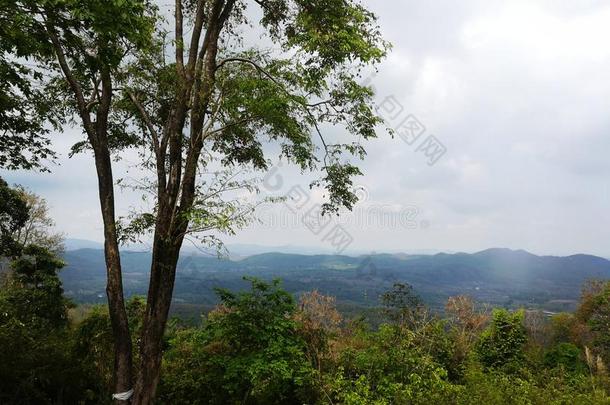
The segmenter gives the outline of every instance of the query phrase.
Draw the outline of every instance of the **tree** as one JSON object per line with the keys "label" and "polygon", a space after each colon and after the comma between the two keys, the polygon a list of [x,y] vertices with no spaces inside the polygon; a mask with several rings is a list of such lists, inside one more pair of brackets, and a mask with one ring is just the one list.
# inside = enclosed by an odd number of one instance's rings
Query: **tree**
{"label": "tree", "polygon": [[478,309],[475,301],[469,296],[460,295],[458,296],[449,297],[445,307],[445,310],[453,327],[458,329],[459,334],[463,336],[464,343],[467,348],[471,347],[474,341],[489,319],[486,308]]}
{"label": "tree", "polygon": [[381,302],[384,308],[384,315],[397,326],[414,329],[425,314],[425,308],[421,299],[414,291],[412,285],[400,283],[395,283],[392,289],[384,293],[381,297]]}
{"label": "tree", "polygon": [[452,403],[451,386],[446,380],[447,373],[413,337],[412,332],[399,329],[392,325],[382,324],[377,332],[358,331],[355,335],[345,337],[338,355],[337,370],[327,383],[328,400],[322,403],[357,404],[413,404]]}
{"label": "tree", "polygon": [[583,289],[581,300],[576,312],[576,319],[585,324],[590,335],[589,339],[595,348],[597,352],[601,353],[603,358],[606,362],[610,361],[610,282],[606,281],[597,280],[587,283]]}
{"label": "tree", "polygon": [[504,367],[513,368],[518,368],[521,362],[524,358],[524,347],[527,340],[526,330],[523,324],[524,318],[524,311],[522,310],[511,313],[504,309],[494,309],[492,316],[492,322],[482,334],[477,344],[476,350],[482,364],[487,367],[494,368],[500,368]]}
{"label": "tree", "polygon": [[577,346],[571,343],[560,343],[547,351],[544,355],[544,362],[545,366],[552,368],[561,366],[567,370],[573,372],[578,371],[582,372],[585,368],[585,364],[582,360],[582,352]]}
{"label": "tree", "polygon": [[[366,152],[359,141],[375,137],[375,128],[381,121],[372,108],[372,90],[357,83],[362,68],[380,61],[389,46],[382,40],[373,14],[352,0],[219,0],[175,1],[172,42],[168,45],[168,34],[157,17],[156,9],[145,1],[86,2],[22,0],[5,5],[29,37],[37,38],[55,56],[52,61],[43,50],[37,51],[37,60],[60,72],[63,79],[51,81],[56,94],[63,97],[63,109],[77,117],[88,139],[73,150],[92,150],[96,165],[104,229],[108,284],[107,292],[115,344],[116,393],[135,390],[132,403],[151,403],[158,380],[162,351],[161,343],[169,311],[180,249],[186,236],[195,232],[216,230],[232,232],[242,219],[238,204],[225,204],[217,189],[202,180],[201,173],[212,170],[212,156],[225,170],[237,167],[265,170],[270,165],[262,144],[274,142],[280,145],[281,156],[305,170],[321,170],[322,176],[311,184],[327,188],[324,213],[337,213],[340,207],[351,208],[356,201],[351,178],[362,173],[349,157],[363,158]],[[132,384],[132,348],[123,295],[118,241],[120,237],[115,216],[111,152],[135,146],[142,152],[142,166],[155,174],[147,184],[154,197],[152,210],[135,216],[133,222],[122,229],[153,233],[151,274],[140,347],[141,361],[134,388]],[[257,33],[282,51],[270,52],[264,47],[245,48],[243,44],[244,35]],[[355,138],[349,141],[331,140],[325,133],[326,127],[341,125]],[[259,31],[252,28],[250,15],[258,13],[251,8],[260,9]],[[220,190],[233,190],[247,185],[228,181]]]}
{"label": "tree", "polygon": [[60,259],[45,248],[34,245],[30,245],[23,250],[23,254],[11,263],[12,271],[8,278],[7,283],[11,294],[7,298],[22,320],[36,318],[48,322],[53,326],[67,326],[67,314],[68,302],[63,296],[62,285],[57,273],[65,265]]}
{"label": "tree", "polygon": [[71,343],[68,325],[68,309],[71,303],[63,297],[63,290],[57,273],[63,266],[63,262],[45,248],[32,245],[24,248],[21,256],[11,263],[12,270],[0,289],[0,380],[0,403],[59,403],[63,401],[77,403],[81,398],[79,363],[71,354]]}
{"label": "tree", "polygon": [[458,296],[449,297],[445,307],[445,311],[447,315],[450,327],[450,332],[453,340],[452,361],[450,371],[453,377],[461,377],[465,365],[464,363],[470,354],[481,332],[489,320],[489,315],[486,308],[477,308],[476,302],[469,296],[460,295]]}
{"label": "tree", "polygon": [[[115,391],[120,392],[128,391],[132,386],[132,355],[131,340],[124,301],[119,251],[115,216],[111,148],[125,142],[125,133],[117,129],[116,123],[110,120],[113,98],[113,80],[123,59],[134,48],[141,49],[149,38],[154,21],[146,9],[147,3],[139,1],[103,2],[82,2],[62,1],[54,2],[27,0],[23,1],[2,1],[1,6],[4,18],[10,22],[9,29],[3,33],[3,40],[12,39],[13,46],[2,51],[12,52],[15,57],[21,56],[17,43],[31,44],[23,54],[38,61],[41,70],[60,73],[64,80],[56,76],[47,81],[45,90],[54,96],[54,102],[66,119],[77,116],[93,152],[97,174],[105,240],[105,253],[107,268],[107,293],[115,344]],[[17,125],[11,128],[18,136],[23,135],[22,129]]]}
{"label": "tree", "polygon": [[35,245],[45,248],[54,253],[60,253],[64,250],[63,243],[64,236],[60,233],[54,233],[52,230],[55,224],[54,220],[49,216],[49,209],[45,199],[30,191],[20,186],[17,190],[21,196],[22,200],[25,201],[28,211],[28,220],[14,234],[13,239],[22,246]]}
{"label": "tree", "polygon": [[25,225],[28,219],[29,211],[26,203],[18,191],[12,188],[0,177],[0,260],[7,257],[14,257],[18,255],[20,250],[19,244],[14,237],[15,233]]}
{"label": "tree", "polygon": [[306,344],[297,332],[299,324],[292,318],[297,308],[291,295],[281,289],[277,280],[270,284],[251,278],[251,290],[235,294],[227,290],[217,289],[221,302],[219,306],[209,314],[201,329],[181,332],[171,341],[164,368],[161,400],[175,404],[252,404],[309,403],[311,399],[300,397],[301,393],[308,391],[314,371],[306,356]]}
{"label": "tree", "polygon": [[295,319],[299,325],[299,333],[303,338],[307,345],[307,355],[311,363],[321,373],[322,361],[329,348],[329,339],[339,334],[342,317],[336,308],[335,297],[323,295],[316,290],[313,291],[302,294],[299,300],[298,310],[295,314]]}

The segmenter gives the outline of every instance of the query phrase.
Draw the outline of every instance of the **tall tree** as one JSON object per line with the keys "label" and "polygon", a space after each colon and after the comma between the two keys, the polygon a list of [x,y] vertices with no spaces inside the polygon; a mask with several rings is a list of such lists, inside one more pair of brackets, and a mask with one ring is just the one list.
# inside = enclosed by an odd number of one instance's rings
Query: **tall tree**
{"label": "tall tree", "polygon": [[[131,403],[151,403],[158,382],[162,351],[162,339],[168,315],[180,250],[187,234],[218,229],[231,232],[243,208],[218,196],[224,191],[249,186],[228,176],[210,185],[202,173],[237,167],[264,170],[270,165],[264,144],[277,143],[282,157],[304,170],[321,171],[321,177],[311,184],[327,189],[324,213],[337,213],[340,207],[351,208],[357,199],[352,190],[352,177],[362,173],[349,157],[364,158],[365,151],[360,141],[375,137],[377,125],[381,123],[372,107],[372,89],[358,84],[362,67],[380,62],[389,46],[382,40],[374,15],[353,0],[219,0],[175,1],[172,34],[166,30],[153,6],[142,0],[76,2],[71,0],[49,1],[23,0],[6,5],[28,23],[23,26],[53,50],[54,61],[40,51],[37,58],[60,71],[64,81],[51,81],[55,94],[64,96],[63,108],[76,114],[88,139],[74,148],[93,150],[97,172],[104,229],[108,284],[107,291],[116,349],[116,392],[132,392],[131,346],[122,289],[117,222],[115,217],[111,152],[137,145],[144,168],[152,170],[153,208],[135,217],[132,223],[119,229],[153,234],[152,261],[146,311],[142,328],[140,360]],[[343,126],[352,139],[342,135],[332,139],[325,131],[331,126]]]}
{"label": "tall tree", "polygon": [[[15,1],[3,0],[0,7],[3,11],[3,18],[10,22],[3,34],[3,41],[13,45],[2,50],[12,53],[14,58],[27,57],[38,62],[37,72],[45,71],[50,77],[46,82],[45,91],[54,96],[53,101],[59,114],[66,119],[76,116],[87,139],[87,144],[93,152],[97,174],[105,241],[105,254],[107,269],[107,293],[115,344],[115,391],[120,392],[128,391],[132,386],[132,348],[124,302],[120,260],[115,216],[114,185],[111,156],[111,149],[124,140],[124,133],[116,129],[116,122],[112,122],[113,83],[123,60],[136,49],[143,49],[152,35],[154,7],[143,1],[97,1],[83,2],[67,0],[51,1],[37,0]],[[28,132],[16,124],[12,129],[18,137],[28,136]],[[25,48],[18,47],[20,41],[32,45]],[[23,90],[19,93],[28,96]]]}
{"label": "tall tree", "polygon": [[392,288],[381,295],[380,300],[383,307],[383,314],[395,325],[414,329],[423,318],[425,314],[426,310],[422,300],[415,292],[412,286],[408,284],[398,283],[394,283]]}

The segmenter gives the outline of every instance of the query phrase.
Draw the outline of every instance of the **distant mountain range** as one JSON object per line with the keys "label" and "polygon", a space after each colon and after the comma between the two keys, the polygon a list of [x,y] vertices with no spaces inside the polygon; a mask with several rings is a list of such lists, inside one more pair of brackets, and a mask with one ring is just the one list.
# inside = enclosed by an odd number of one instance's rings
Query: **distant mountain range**
{"label": "distant mountain range", "polygon": [[[378,306],[378,296],[397,282],[410,283],[431,307],[441,309],[449,295],[467,294],[482,302],[509,307],[539,308],[553,311],[570,310],[574,308],[584,282],[589,279],[610,279],[610,260],[590,255],[576,255],[564,257],[538,256],[522,250],[490,249],[472,254],[463,253],[426,255],[380,254],[359,256],[290,254],[277,252],[252,255],[240,260],[231,260],[191,253],[181,255],[174,296],[174,308],[206,309],[216,303],[214,287],[241,289],[247,285],[242,277],[251,276],[265,279],[282,278],[285,289],[296,294],[315,289],[336,297],[341,306],[348,309]],[[66,294],[78,302],[99,303],[105,300],[105,269],[103,251],[99,249],[78,249],[65,252],[66,267],[61,274]],[[125,290],[128,295],[146,293],[151,254],[140,252],[123,252],[122,257]]]}
{"label": "distant mountain range", "polygon": [[[329,248],[324,248],[313,246],[285,245],[277,246],[269,246],[254,244],[235,243],[226,245],[229,256],[234,259],[271,252],[291,254],[313,255],[326,254],[333,254],[333,250]],[[64,244],[67,251],[82,249],[103,249],[103,243],[96,241],[87,240],[83,239],[67,238]],[[206,251],[191,244],[185,243],[182,249],[183,253],[189,254],[193,253],[198,254],[202,254]],[[145,251],[150,250],[152,244],[133,244],[123,248],[123,250],[134,251]],[[413,254],[435,254],[440,252],[439,250],[429,249],[412,249],[407,252]],[[349,250],[345,253],[352,256],[366,254],[371,254],[371,251],[357,250]],[[209,253],[214,254],[211,250]]]}

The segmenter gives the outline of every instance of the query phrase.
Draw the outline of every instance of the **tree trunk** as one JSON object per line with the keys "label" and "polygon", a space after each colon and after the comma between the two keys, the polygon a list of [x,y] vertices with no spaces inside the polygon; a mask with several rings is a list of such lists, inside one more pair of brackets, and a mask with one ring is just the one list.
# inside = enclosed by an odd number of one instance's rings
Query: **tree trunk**
{"label": "tree trunk", "polygon": [[[122,393],[132,389],[132,347],[128,321],[124,300],[121,265],[115,214],[114,186],[111,157],[108,142],[108,119],[112,98],[112,83],[109,68],[103,67],[100,73],[102,89],[99,106],[96,112],[96,121],[89,124],[90,132],[95,134],[90,139],[94,152],[98,180],[100,201],[104,228],[105,250],[105,257],[107,268],[107,285],[106,290],[108,301],[109,311],[115,346],[114,372],[114,387],[115,393]],[[88,114],[86,109],[80,112],[87,127]],[[117,403],[127,402],[117,400]]]}
{"label": "tree trunk", "polygon": [[[158,210],[154,238],[150,280],[140,348],[140,365],[132,401],[132,405],[147,405],[152,403],[159,380],[163,352],[162,342],[172,298],[178,260],[185,233],[189,227],[186,215],[192,207],[195,196],[195,183],[199,158],[203,145],[201,134],[205,112],[209,104],[215,77],[219,35],[232,10],[235,0],[215,0],[211,8],[208,25],[199,56],[199,60],[193,59],[188,73],[185,78],[187,85],[178,95],[175,109],[168,124],[169,142],[169,177],[166,187],[161,187],[165,182],[165,167],[160,171],[159,180]],[[183,132],[192,94],[191,129],[190,147],[183,162]],[[204,2],[197,2],[197,21],[193,32],[200,32],[204,22],[203,18]],[[181,33],[181,12],[177,7],[176,21]],[[159,159],[157,164],[165,165],[164,159]],[[197,55],[197,48],[192,48],[192,55]],[[182,67],[180,57],[177,66]]]}
{"label": "tree trunk", "polygon": [[[124,300],[122,278],[122,274],[115,219],[113,180],[110,157],[107,148],[95,148],[95,160],[98,177],[99,195],[103,220],[105,242],[104,247],[107,272],[107,283],[106,292],[108,301],[109,311],[115,346],[114,365],[114,393],[128,392],[132,387],[132,347],[127,315]],[[121,403],[125,401],[116,401]]]}
{"label": "tree trunk", "polygon": [[172,298],[176,271],[181,241],[163,239],[156,234],[153,248],[150,281],[147,299],[147,305],[141,339],[140,354],[140,367],[136,383],[134,396],[132,400],[133,405],[151,404],[153,400],[159,380],[161,363],[163,351],[162,342]]}

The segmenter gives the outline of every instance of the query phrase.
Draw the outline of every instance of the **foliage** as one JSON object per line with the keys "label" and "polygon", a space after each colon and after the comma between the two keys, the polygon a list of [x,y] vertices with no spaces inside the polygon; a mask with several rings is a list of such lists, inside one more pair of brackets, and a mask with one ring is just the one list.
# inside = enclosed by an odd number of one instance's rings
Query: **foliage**
{"label": "foliage", "polygon": [[[599,357],[571,342],[559,343],[544,351],[543,360],[523,358],[524,339],[531,345],[539,344],[524,332],[522,313],[496,309],[489,327],[480,333],[483,316],[468,299],[451,299],[447,304],[453,313],[467,313],[470,317],[442,319],[431,317],[409,328],[387,323],[372,331],[363,321],[342,322],[333,300],[314,291],[303,295],[299,305],[275,282],[268,284],[252,278],[249,291],[237,292],[220,290],[221,304],[206,316],[199,327],[178,326],[169,330],[165,339],[165,349],[158,402],[177,404],[272,404],[298,403],[319,404],[425,404],[434,403],[466,405],[483,403],[500,404],[610,404],[610,382]],[[6,284],[0,292],[0,344],[7,349],[0,352],[0,400],[4,403],[108,403],[112,389],[112,334],[107,308],[103,306],[93,307],[70,327],[65,318],[32,316],[26,308],[7,298],[17,296],[12,290],[26,288],[33,279],[30,265],[22,263],[24,272],[21,284]],[[457,326],[470,330],[477,339],[459,362],[459,379],[449,378],[453,368]],[[144,301],[136,296],[127,306],[136,345],[142,323]],[[43,289],[47,296],[42,302],[54,302],[65,311],[65,301],[57,300],[57,290]],[[48,258],[39,262],[38,273],[45,273],[54,262]]]}
{"label": "foliage", "polygon": [[[96,403],[105,403],[112,393],[113,367],[114,358],[113,349],[113,338],[109,314],[107,306],[96,306],[90,309],[74,329],[74,338],[73,351],[75,356],[80,360],[83,374],[90,377],[85,396]],[[133,344],[137,344],[139,338],[145,305],[143,297],[134,296],[127,303],[127,310],[130,328],[133,332]]]}
{"label": "foliage", "polygon": [[224,290],[218,290],[222,304],[210,314],[201,329],[181,331],[171,340],[163,371],[164,378],[160,390],[160,399],[169,403],[247,404],[297,403],[303,392],[309,389],[314,372],[305,355],[305,342],[297,335],[297,324],[291,317],[296,308],[292,296],[279,289],[278,281],[271,284],[252,279],[250,291],[237,294]]}
{"label": "foliage", "polygon": [[550,368],[562,367],[566,370],[571,372],[578,371],[584,371],[585,367],[585,364],[582,359],[582,352],[577,346],[572,343],[560,343],[545,353],[544,360],[544,365]]}
{"label": "foliage", "polygon": [[449,298],[445,306],[445,312],[448,319],[449,333],[452,346],[451,355],[451,359],[447,367],[451,378],[458,381],[462,376],[467,363],[468,357],[470,356],[480,334],[489,320],[489,315],[485,308],[481,309],[477,308],[477,304],[471,297],[465,296],[455,296]]}
{"label": "foliage", "polygon": [[8,0],[0,0],[0,168],[9,169],[44,169],[47,159],[53,159],[55,155],[51,149],[48,135],[51,129],[58,129],[62,119],[55,113],[52,99],[42,86],[45,72],[32,66],[28,58],[35,54],[47,54],[48,50],[40,41],[40,37],[30,31],[32,18],[22,13],[16,13],[15,2]]}
{"label": "foliage", "polygon": [[53,232],[53,228],[55,223],[49,214],[49,208],[45,199],[34,193],[22,187],[17,187],[17,190],[23,200],[26,204],[28,212],[28,220],[14,233],[13,238],[19,245],[24,246],[32,244],[43,247],[57,254],[62,253],[64,249],[63,242],[64,236],[60,233]]}
{"label": "foliage", "polygon": [[24,227],[29,217],[29,212],[27,204],[17,189],[11,188],[0,176],[0,258],[15,256],[19,253],[20,247],[19,243],[14,238],[15,232]]}
{"label": "foliage", "polygon": [[347,337],[339,357],[339,366],[336,372],[328,377],[326,391],[334,403],[357,404],[375,403],[380,404],[424,404],[437,402],[445,403],[454,389],[446,380],[447,372],[429,355],[417,345],[411,332],[405,332],[388,325],[383,325],[378,332],[359,331],[355,335]]}
{"label": "foliage", "polygon": [[584,323],[589,327],[590,333],[590,343],[603,357],[606,362],[610,361],[610,282],[604,282],[599,281],[589,283],[585,288],[581,299],[581,303],[577,311],[576,316],[578,320]]}
{"label": "foliage", "polygon": [[490,368],[500,368],[513,369],[518,368],[524,359],[524,346],[527,340],[526,332],[523,325],[524,313],[522,310],[511,313],[504,309],[494,309],[492,316],[492,320],[489,326],[481,335],[476,348],[477,353],[483,365]]}
{"label": "foliage", "polygon": [[82,381],[78,362],[71,353],[71,335],[68,326],[67,310],[70,305],[69,301],[64,298],[60,280],[57,273],[63,266],[63,262],[46,249],[31,244],[23,250],[23,254],[11,263],[12,270],[0,289],[0,362],[0,403],[51,403],[62,399],[66,401],[76,401],[80,399],[79,385]]}
{"label": "foliage", "polygon": [[63,296],[63,289],[57,272],[65,265],[60,259],[44,248],[34,245],[30,245],[23,250],[23,254],[11,263],[12,270],[8,277],[4,298],[7,304],[11,306],[11,311],[21,322],[39,324],[41,328],[46,327],[59,327],[67,324],[67,310],[69,303]]}
{"label": "foliage", "polygon": [[507,405],[521,404],[526,405],[539,405],[606,404],[610,403],[610,396],[602,390],[597,390],[593,388],[587,378],[583,374],[571,376],[559,370],[543,372],[536,376],[530,373],[526,373],[522,375],[507,374],[497,370],[486,370],[475,365],[470,367],[466,373],[463,388],[455,398],[454,403],[458,404],[471,405],[486,403],[490,404]]}
{"label": "foliage", "polygon": [[299,301],[298,311],[295,312],[294,317],[298,324],[298,334],[302,337],[306,344],[307,348],[306,352],[309,362],[320,372],[324,362],[329,360],[328,358],[330,350],[330,339],[336,337],[340,332],[342,317],[335,305],[335,298],[321,294],[316,289],[314,291],[302,294]]}

